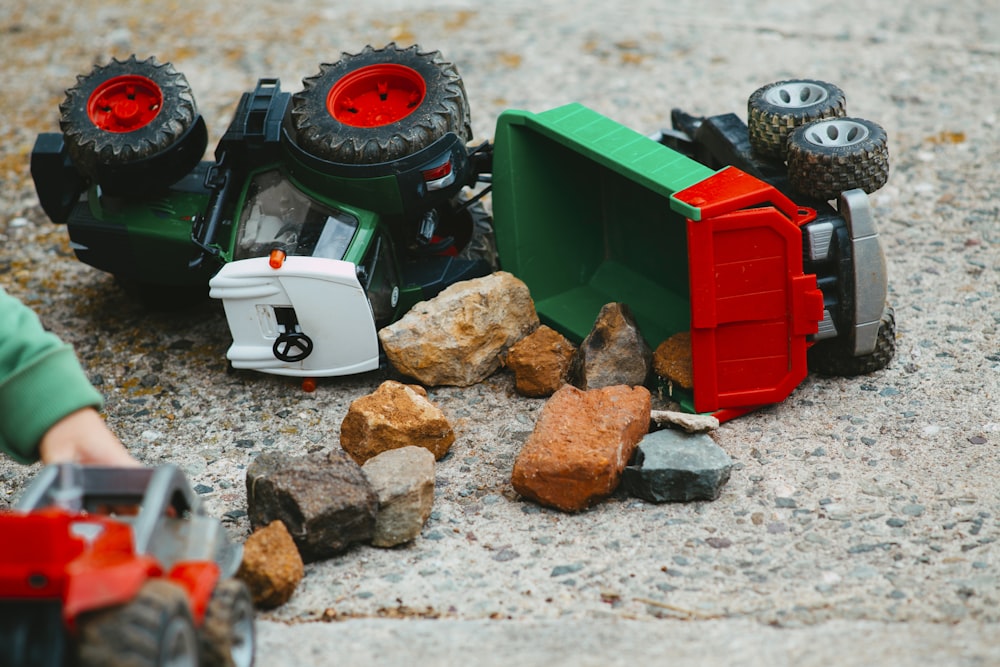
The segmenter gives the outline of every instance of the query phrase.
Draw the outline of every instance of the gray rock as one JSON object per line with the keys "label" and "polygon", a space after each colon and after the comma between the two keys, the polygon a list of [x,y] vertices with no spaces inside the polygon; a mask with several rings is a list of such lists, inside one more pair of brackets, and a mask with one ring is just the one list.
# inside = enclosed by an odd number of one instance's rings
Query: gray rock
{"label": "gray rock", "polygon": [[723,485],[728,481],[733,463],[731,458],[706,434],[690,434],[674,430],[667,429],[650,433],[641,440],[638,446],[633,463],[625,468],[622,481],[623,488],[632,495],[653,502],[670,502],[698,500],[714,500],[719,497]]}
{"label": "gray rock", "polygon": [[277,453],[262,454],[248,467],[246,477],[249,520],[253,530],[265,526],[276,520],[281,520],[292,535],[305,563],[321,560],[343,552],[353,544],[370,541],[375,531],[377,496],[361,469],[344,451],[337,449],[326,455],[289,456]]}
{"label": "gray rock", "polygon": [[435,455],[424,447],[408,446],[384,452],[366,461],[362,469],[378,497],[379,505],[372,545],[382,547],[391,547],[411,541],[419,534],[430,515],[433,503],[435,482]]}

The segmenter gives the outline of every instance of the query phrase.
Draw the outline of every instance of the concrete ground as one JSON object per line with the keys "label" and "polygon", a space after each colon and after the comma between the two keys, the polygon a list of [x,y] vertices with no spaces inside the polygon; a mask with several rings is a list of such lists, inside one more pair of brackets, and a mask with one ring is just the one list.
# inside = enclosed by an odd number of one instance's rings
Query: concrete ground
{"label": "concrete ground", "polygon": [[[259,618],[259,665],[629,664],[656,659],[680,664],[811,665],[1000,665],[1000,492],[1000,414],[996,407],[1000,377],[1000,233],[999,20],[990,2],[929,0],[877,5],[859,0],[812,2],[635,1],[626,9],[593,0],[484,3],[441,0],[352,3],[283,2],[115,3],[11,0],[0,7],[0,59],[6,83],[0,106],[0,285],[36,308],[46,325],[75,345],[92,379],[106,396],[109,424],[145,463],[180,463],[237,540],[247,536],[243,479],[246,464],[262,450],[315,451],[338,446],[339,425],[351,400],[373,390],[387,373],[325,381],[310,395],[283,378],[226,371],[227,324],[217,303],[197,304],[179,314],[148,313],[122,293],[110,278],[76,262],[63,229],[48,222],[36,201],[27,162],[36,133],[56,130],[62,92],[97,62],[134,53],[171,61],[189,80],[215,143],[242,93],[262,76],[278,76],[289,91],[342,52],[394,41],[442,50],[464,75],[477,138],[488,140],[503,109],[541,111],[576,100],[644,133],[667,125],[672,106],[698,114],[745,113],[747,95],[766,82],[801,76],[836,82],[847,92],[848,113],[881,122],[889,134],[893,175],[872,200],[888,262],[898,333],[896,358],[886,371],[855,379],[808,378],[785,402],[732,421],[717,431],[718,441],[738,464],[717,502],[656,506],[619,495],[579,516],[549,511],[519,500],[509,484],[511,465],[543,402],[517,398],[505,373],[469,389],[437,388],[428,393],[454,423],[459,439],[438,467],[435,512],[420,539],[394,550],[357,547],[338,559],[307,566],[307,577],[290,603]],[[9,503],[38,468],[0,462],[0,504]]]}

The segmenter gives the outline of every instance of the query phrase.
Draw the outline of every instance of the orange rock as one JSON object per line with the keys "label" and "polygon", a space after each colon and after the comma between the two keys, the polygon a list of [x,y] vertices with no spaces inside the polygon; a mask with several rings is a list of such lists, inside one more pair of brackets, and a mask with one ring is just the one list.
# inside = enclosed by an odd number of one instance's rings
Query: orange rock
{"label": "orange rock", "polygon": [[247,540],[244,546],[242,562],[236,576],[247,584],[255,605],[263,609],[275,608],[284,604],[290,599],[304,575],[304,564],[294,541],[283,522],[275,520],[268,525],[254,532]]}
{"label": "orange rock", "polygon": [[686,389],[691,389],[693,385],[693,376],[691,342],[690,332],[680,332],[663,341],[656,349],[653,356],[653,368],[657,375]]}
{"label": "orange rock", "polygon": [[515,462],[512,478],[514,489],[523,496],[542,504],[566,511],[579,511],[610,495],[618,487],[624,467],[628,464],[639,441],[649,431],[651,399],[649,391],[643,387],[615,386],[584,391],[567,384],[552,396],[544,407],[534,429]]}
{"label": "orange rock", "polygon": [[515,344],[508,353],[506,364],[515,374],[515,388],[521,395],[532,397],[546,397],[551,395],[566,383],[571,362],[575,353],[575,346],[566,338],[548,326],[541,325],[538,329]]}
{"label": "orange rock", "polygon": [[343,449],[359,464],[385,451],[410,446],[422,447],[431,451],[436,460],[444,456],[455,439],[455,435],[443,412],[429,401],[425,389],[416,385],[407,385],[391,380],[382,383],[376,391],[353,401],[341,425],[340,441]]}

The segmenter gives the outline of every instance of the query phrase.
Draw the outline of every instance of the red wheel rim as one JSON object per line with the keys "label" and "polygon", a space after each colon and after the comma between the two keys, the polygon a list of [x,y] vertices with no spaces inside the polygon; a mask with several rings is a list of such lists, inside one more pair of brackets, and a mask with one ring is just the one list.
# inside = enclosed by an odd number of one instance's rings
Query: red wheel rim
{"label": "red wheel rim", "polygon": [[327,98],[327,110],[339,122],[356,127],[377,127],[397,122],[412,113],[422,102],[426,93],[426,85],[422,76],[411,68],[396,64],[381,64],[364,67],[342,78],[332,87]]}
{"label": "red wheel rim", "polygon": [[148,78],[136,75],[125,75],[115,77],[100,85],[89,97],[87,110],[90,120],[101,130],[118,133],[134,131],[147,125],[156,117],[162,106],[163,95],[159,86]]}

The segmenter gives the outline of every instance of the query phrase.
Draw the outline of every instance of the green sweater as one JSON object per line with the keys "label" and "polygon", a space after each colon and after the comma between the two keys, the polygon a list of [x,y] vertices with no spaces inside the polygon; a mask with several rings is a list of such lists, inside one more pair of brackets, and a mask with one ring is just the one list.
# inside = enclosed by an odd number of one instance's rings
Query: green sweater
{"label": "green sweater", "polygon": [[49,428],[64,417],[84,407],[102,407],[102,397],[88,380],[71,346],[45,330],[34,312],[0,289],[0,449],[21,463],[31,463],[39,460],[38,444]]}

